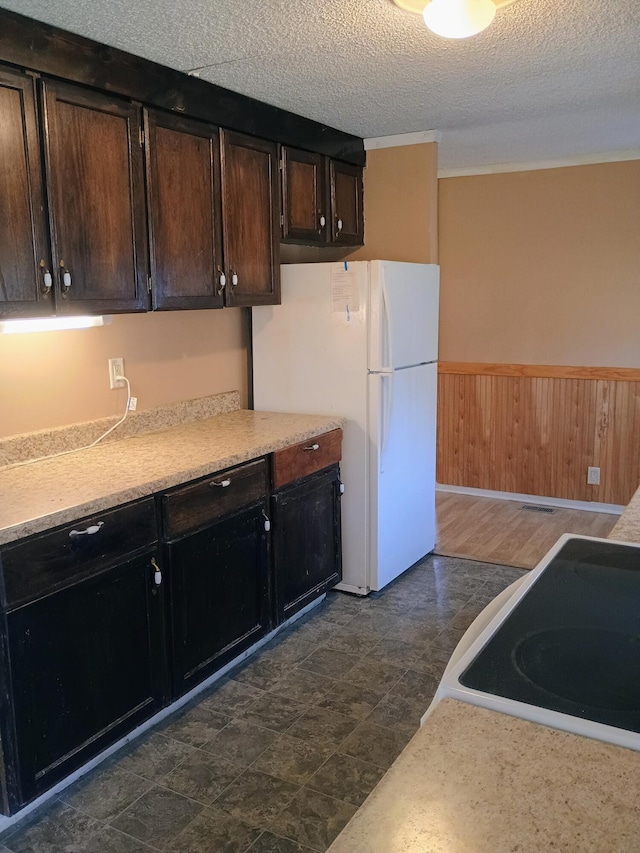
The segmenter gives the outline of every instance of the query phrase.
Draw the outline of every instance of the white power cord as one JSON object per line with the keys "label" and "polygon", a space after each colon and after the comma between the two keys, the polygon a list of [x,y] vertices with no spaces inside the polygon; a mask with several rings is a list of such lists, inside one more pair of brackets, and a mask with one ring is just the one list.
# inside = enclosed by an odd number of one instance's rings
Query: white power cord
{"label": "white power cord", "polygon": [[125,381],[127,388],[127,399],[124,413],[119,420],[91,443],[80,447],[58,453],[27,460],[11,464],[0,468],[0,472],[11,469],[47,460],[56,458],[86,450],[94,447],[124,422],[128,415],[131,398],[131,388],[129,380],[126,376],[122,375],[117,378]]}

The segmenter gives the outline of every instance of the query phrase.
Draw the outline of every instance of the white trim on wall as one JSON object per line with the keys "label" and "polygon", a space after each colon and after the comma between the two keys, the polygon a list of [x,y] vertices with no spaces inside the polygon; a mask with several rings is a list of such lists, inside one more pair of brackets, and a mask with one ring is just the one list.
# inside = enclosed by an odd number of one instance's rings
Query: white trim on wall
{"label": "white trim on wall", "polygon": [[579,156],[554,160],[531,162],[494,164],[483,166],[473,166],[449,169],[438,169],[438,178],[447,178],[480,175],[527,171],[549,169],[594,164],[640,160],[640,149],[636,150],[622,151]]}
{"label": "white trim on wall", "polygon": [[436,484],[436,491],[449,492],[503,500],[508,500],[532,504],[605,513],[617,515],[621,515],[625,508],[624,506],[597,502],[571,500],[535,495],[486,490],[468,487],[440,484]]}
{"label": "white trim on wall", "polygon": [[365,151],[369,150],[395,147],[408,146],[418,144],[436,142],[440,142],[442,138],[442,132],[435,130],[384,136],[374,138],[364,139],[364,145]]}

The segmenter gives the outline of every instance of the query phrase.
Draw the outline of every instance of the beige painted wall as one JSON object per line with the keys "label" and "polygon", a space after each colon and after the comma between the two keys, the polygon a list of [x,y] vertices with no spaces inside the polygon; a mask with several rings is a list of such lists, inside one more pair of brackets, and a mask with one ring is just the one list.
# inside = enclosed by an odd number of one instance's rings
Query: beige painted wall
{"label": "beige painted wall", "polygon": [[443,179],[439,180],[439,238],[441,273],[440,360],[449,361],[640,367],[640,161],[633,161],[524,172]]}
{"label": "beige painted wall", "polygon": [[437,143],[422,143],[414,145],[370,150],[367,154],[367,164],[364,174],[365,245],[349,256],[353,260],[368,260],[381,259],[425,263],[438,263],[437,172]]}
{"label": "beige painted wall", "polygon": [[125,371],[141,409],[229,390],[240,389],[246,406],[246,346],[243,308],[115,316],[111,325],[93,329],[18,335],[0,334],[0,437],[122,413],[126,392],[109,389],[107,361],[110,357],[125,357]]}

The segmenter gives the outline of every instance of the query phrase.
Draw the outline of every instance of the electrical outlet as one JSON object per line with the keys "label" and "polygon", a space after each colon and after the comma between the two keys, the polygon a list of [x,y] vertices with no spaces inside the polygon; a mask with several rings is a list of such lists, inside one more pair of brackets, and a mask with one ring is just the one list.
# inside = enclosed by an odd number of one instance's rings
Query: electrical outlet
{"label": "electrical outlet", "polygon": [[133,396],[132,395],[129,399],[128,406],[128,411],[135,411],[137,408],[137,397]]}
{"label": "electrical outlet", "polygon": [[600,485],[600,467],[588,467],[587,484],[594,485]]}
{"label": "electrical outlet", "polygon": [[122,378],[124,375],[124,358],[112,358],[108,360],[110,389],[115,389],[124,387],[125,383]]}

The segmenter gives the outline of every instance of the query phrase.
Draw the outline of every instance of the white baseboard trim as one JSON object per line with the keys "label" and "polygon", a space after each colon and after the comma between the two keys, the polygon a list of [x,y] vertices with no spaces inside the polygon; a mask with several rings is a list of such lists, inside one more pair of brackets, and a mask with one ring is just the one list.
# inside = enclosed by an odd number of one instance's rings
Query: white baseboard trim
{"label": "white baseboard trim", "polygon": [[135,740],[158,723],[175,712],[213,684],[271,640],[277,635],[321,603],[326,597],[326,593],[310,603],[219,670],[170,705],[164,708],[112,745],[10,817],[0,814],[0,833],[2,833],[69,786],[92,770],[127,744]]}
{"label": "white baseboard trim", "polygon": [[436,484],[436,491],[449,492],[496,499],[523,502],[532,504],[605,513],[616,515],[621,515],[626,506],[595,502],[570,500],[544,496],[486,490],[474,488],[441,484]]}

